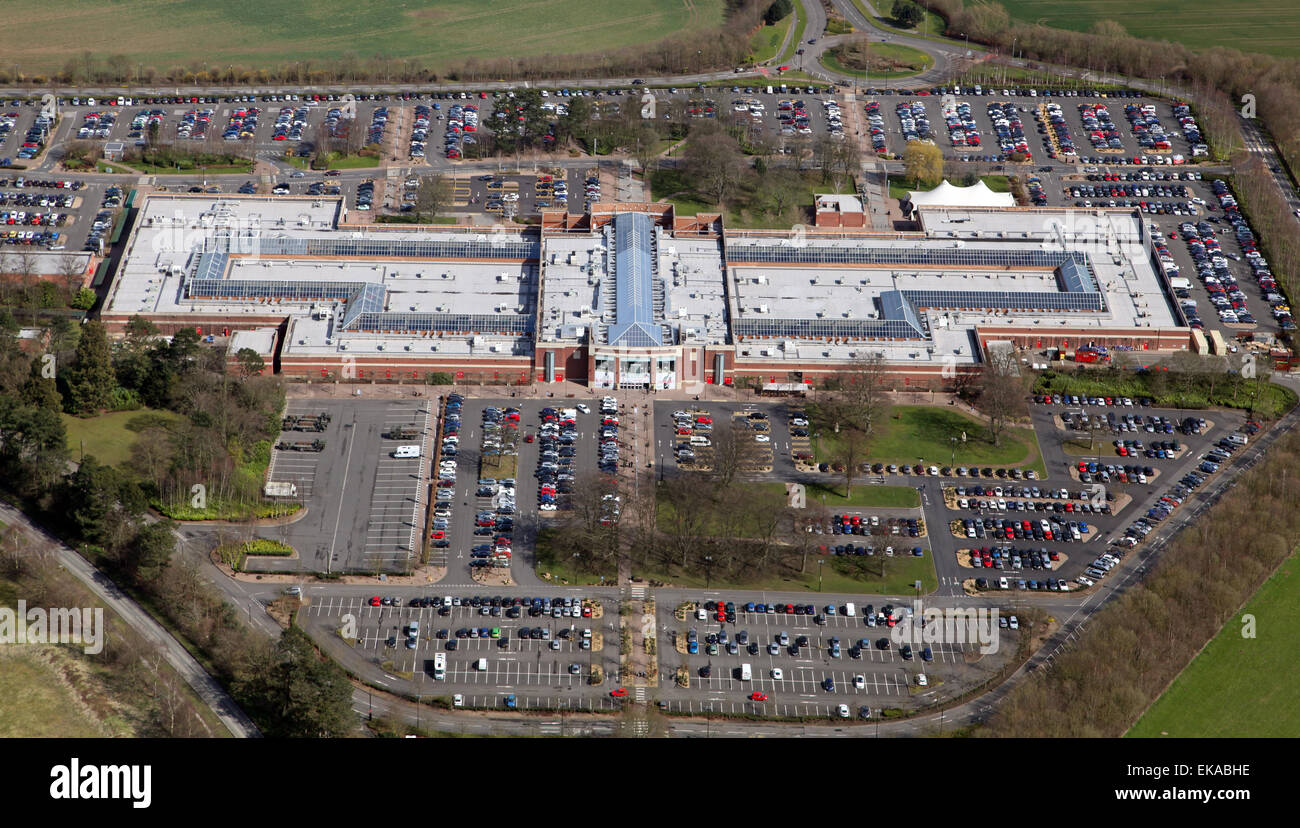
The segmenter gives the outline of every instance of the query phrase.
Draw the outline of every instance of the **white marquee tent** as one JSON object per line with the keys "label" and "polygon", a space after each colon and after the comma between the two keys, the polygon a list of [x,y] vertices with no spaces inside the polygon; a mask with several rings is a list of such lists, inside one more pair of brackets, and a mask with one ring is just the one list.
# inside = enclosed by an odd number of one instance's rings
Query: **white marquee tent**
{"label": "white marquee tent", "polygon": [[954,186],[945,179],[940,185],[929,191],[909,191],[909,202],[915,208],[930,206],[957,207],[1015,207],[1014,197],[1009,193],[999,193],[992,191],[982,180],[969,187]]}

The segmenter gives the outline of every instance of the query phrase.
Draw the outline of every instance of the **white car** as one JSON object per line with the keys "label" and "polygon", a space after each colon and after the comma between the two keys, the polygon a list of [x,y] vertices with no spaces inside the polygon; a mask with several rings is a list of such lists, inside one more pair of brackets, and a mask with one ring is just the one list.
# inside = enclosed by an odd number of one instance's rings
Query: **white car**
{"label": "white car", "polygon": [[927,676],[923,673],[918,673],[916,677],[916,681],[917,685],[923,687],[928,686],[928,681]]}
{"label": "white car", "polygon": [[865,679],[864,675],[859,674],[854,676],[853,680],[853,684],[856,689],[861,690],[865,690]]}
{"label": "white car", "polygon": [[1009,616],[1008,622],[1009,628],[1016,631],[1019,627],[1018,619],[1015,615]]}
{"label": "white car", "polygon": [[591,414],[591,409],[584,404],[579,403],[575,406],[578,411],[584,414]]}
{"label": "white car", "polygon": [[850,718],[850,712],[848,706],[844,704],[840,704],[837,708],[837,711],[840,718]]}
{"label": "white car", "polygon": [[459,694],[453,694],[453,707],[464,707],[464,700],[463,695]]}
{"label": "white car", "polygon": [[557,506],[553,503],[543,503],[538,505],[539,511],[557,511]]}
{"label": "white car", "polygon": [[761,443],[770,443],[770,436],[765,434],[755,434],[755,441]]}
{"label": "white car", "polygon": [[776,681],[780,681],[783,680],[783,672],[781,668],[773,668],[771,671],[771,678]]}

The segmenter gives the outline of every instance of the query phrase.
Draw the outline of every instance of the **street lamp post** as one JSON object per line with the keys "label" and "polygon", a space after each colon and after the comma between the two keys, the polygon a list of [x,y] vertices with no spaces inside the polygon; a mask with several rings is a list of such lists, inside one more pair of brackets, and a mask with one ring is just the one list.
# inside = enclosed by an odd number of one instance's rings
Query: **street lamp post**
{"label": "street lamp post", "polygon": [[818,593],[822,592],[823,582],[823,577],[824,569],[823,571],[824,560],[820,559],[818,560],[819,570],[819,580]]}

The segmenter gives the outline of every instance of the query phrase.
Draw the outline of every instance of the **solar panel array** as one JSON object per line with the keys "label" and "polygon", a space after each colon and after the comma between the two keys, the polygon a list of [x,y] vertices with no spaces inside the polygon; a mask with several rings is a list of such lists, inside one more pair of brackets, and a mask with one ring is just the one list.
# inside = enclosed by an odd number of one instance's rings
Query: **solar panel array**
{"label": "solar panel array", "polygon": [[309,303],[319,301],[347,301],[367,284],[363,282],[297,281],[263,280],[200,279],[191,279],[187,287],[187,297],[193,299],[211,299],[235,301],[276,300],[298,303]]}
{"label": "solar panel array", "polygon": [[345,325],[345,329],[363,332],[388,332],[405,334],[432,332],[475,333],[517,336],[526,336],[532,332],[534,319],[531,314],[512,315],[496,314],[453,314],[390,312],[362,312],[353,321],[352,326]]}
{"label": "solar panel array", "polygon": [[914,306],[920,309],[963,310],[980,311],[1004,310],[1015,312],[1055,312],[1086,311],[1097,312],[1105,309],[1103,296],[1096,292],[1005,291],[908,290],[903,292]]}
{"label": "solar panel array", "polygon": [[880,340],[920,339],[924,336],[907,322],[902,320],[810,319],[776,319],[740,318],[733,323],[736,335],[742,337],[789,338],[801,339],[836,338]]}
{"label": "solar panel array", "polygon": [[752,245],[731,243],[727,247],[728,262],[774,263],[785,264],[855,264],[952,267],[1056,268],[1068,261],[1075,261],[1087,268],[1086,256],[1076,251],[1021,249],[940,248],[868,247],[847,245],[794,247],[769,244]]}
{"label": "solar panel array", "polygon": [[[362,239],[328,238],[271,238],[263,237],[259,239],[257,252],[264,256],[309,256],[351,258],[377,257],[394,258],[427,258],[481,260],[505,260],[538,259],[540,251],[540,240],[480,241],[432,240],[366,238]],[[205,237],[205,251],[213,252],[240,252],[238,243],[225,236]]]}

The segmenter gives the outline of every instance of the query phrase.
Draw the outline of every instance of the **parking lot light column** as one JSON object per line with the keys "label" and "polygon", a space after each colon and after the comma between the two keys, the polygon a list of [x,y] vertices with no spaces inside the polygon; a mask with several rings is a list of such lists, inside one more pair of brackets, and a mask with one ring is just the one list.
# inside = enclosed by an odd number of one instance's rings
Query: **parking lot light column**
{"label": "parking lot light column", "polygon": [[819,581],[818,590],[819,594],[822,590],[823,584],[823,568],[824,560],[820,559],[818,560],[819,572]]}

